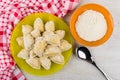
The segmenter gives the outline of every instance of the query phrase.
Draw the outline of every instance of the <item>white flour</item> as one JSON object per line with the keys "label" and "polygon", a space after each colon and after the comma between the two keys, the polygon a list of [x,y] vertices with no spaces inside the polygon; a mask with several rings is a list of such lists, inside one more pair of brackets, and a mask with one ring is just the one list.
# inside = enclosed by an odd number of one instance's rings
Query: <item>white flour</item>
{"label": "white flour", "polygon": [[95,41],[101,39],[105,34],[107,30],[107,24],[105,19],[103,15],[100,13],[96,11],[92,10],[88,10],[86,11],[80,15],[79,16],[77,21],[76,22],[76,26],[75,24],[76,28],[77,34],[83,39],[87,41]]}

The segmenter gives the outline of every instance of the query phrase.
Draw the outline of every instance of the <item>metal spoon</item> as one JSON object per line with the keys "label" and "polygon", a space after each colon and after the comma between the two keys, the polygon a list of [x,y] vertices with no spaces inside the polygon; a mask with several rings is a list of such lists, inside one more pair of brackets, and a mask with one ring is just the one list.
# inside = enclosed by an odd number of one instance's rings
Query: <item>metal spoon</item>
{"label": "metal spoon", "polygon": [[76,49],[76,52],[79,58],[85,60],[90,63],[94,65],[103,75],[107,80],[112,80],[102,69],[97,66],[91,55],[89,50],[85,47],[80,47]]}

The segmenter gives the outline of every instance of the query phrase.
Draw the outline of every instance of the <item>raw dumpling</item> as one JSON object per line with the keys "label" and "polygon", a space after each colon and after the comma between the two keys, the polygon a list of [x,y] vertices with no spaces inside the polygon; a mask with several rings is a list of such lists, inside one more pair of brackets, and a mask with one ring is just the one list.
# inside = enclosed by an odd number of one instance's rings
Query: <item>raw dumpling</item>
{"label": "raw dumpling", "polygon": [[18,56],[20,58],[24,59],[28,59],[29,57],[29,52],[27,50],[23,49],[18,53],[17,57]]}
{"label": "raw dumpling", "polygon": [[44,39],[45,41],[46,39],[47,43],[52,45],[59,46],[60,44],[60,39],[58,35],[56,34],[49,34],[45,36]]}
{"label": "raw dumpling", "polygon": [[60,64],[64,64],[64,56],[61,54],[57,54],[59,55],[56,55],[49,58],[55,63]]}
{"label": "raw dumpling", "polygon": [[37,37],[35,40],[35,42],[39,42],[43,40],[43,37]]}
{"label": "raw dumpling", "polygon": [[31,58],[26,60],[27,64],[29,64],[32,68],[36,69],[40,69],[41,68],[39,58]]}
{"label": "raw dumpling", "polygon": [[22,25],[22,29],[23,35],[29,34],[33,29],[32,26],[28,25]]}
{"label": "raw dumpling", "polygon": [[45,57],[40,57],[40,61],[43,68],[46,68],[44,69],[49,70],[51,65],[51,62],[49,58],[48,60],[48,58],[44,56]]}
{"label": "raw dumpling", "polygon": [[34,43],[34,38],[29,34],[25,35],[24,34],[23,40],[24,38],[24,46],[26,50],[31,50]]}
{"label": "raw dumpling", "polygon": [[69,42],[65,40],[61,40],[60,46],[59,46],[62,51],[70,50],[69,49],[73,46],[69,43],[67,43]]}
{"label": "raw dumpling", "polygon": [[65,35],[65,31],[63,30],[56,30],[55,33],[61,38],[59,39],[63,39]]}
{"label": "raw dumpling", "polygon": [[33,51],[32,49],[29,54],[30,58],[35,58],[37,56]]}
{"label": "raw dumpling", "polygon": [[23,37],[18,37],[16,40],[19,46],[24,47],[24,44]]}
{"label": "raw dumpling", "polygon": [[45,25],[45,30],[48,31],[55,31],[55,26],[53,21],[48,21]]}
{"label": "raw dumpling", "polygon": [[61,51],[57,46],[49,45],[48,45],[45,51],[44,56],[49,56],[47,57],[51,56],[54,56],[61,53]]}
{"label": "raw dumpling", "polygon": [[34,29],[37,29],[41,31],[39,32],[43,32],[44,30],[44,26],[43,22],[40,18],[36,18],[36,20],[34,22]]}
{"label": "raw dumpling", "polygon": [[34,46],[33,50],[36,55],[40,57],[41,57],[47,44],[46,41],[39,39],[37,39],[34,45]]}
{"label": "raw dumpling", "polygon": [[40,31],[41,30],[35,29],[31,32],[31,35],[35,38],[41,36]]}
{"label": "raw dumpling", "polygon": [[43,37],[51,35],[54,35],[54,32],[50,31],[46,31],[44,32],[43,33]]}

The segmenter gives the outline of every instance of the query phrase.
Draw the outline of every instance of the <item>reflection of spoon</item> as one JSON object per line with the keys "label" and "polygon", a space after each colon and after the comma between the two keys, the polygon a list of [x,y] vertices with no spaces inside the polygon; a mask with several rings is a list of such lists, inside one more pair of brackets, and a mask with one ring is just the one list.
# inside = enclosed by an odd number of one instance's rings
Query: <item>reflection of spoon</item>
{"label": "reflection of spoon", "polygon": [[107,80],[112,80],[104,71],[97,66],[92,57],[89,51],[86,47],[80,47],[76,49],[76,52],[79,58],[80,58],[87,61],[95,66],[104,76]]}

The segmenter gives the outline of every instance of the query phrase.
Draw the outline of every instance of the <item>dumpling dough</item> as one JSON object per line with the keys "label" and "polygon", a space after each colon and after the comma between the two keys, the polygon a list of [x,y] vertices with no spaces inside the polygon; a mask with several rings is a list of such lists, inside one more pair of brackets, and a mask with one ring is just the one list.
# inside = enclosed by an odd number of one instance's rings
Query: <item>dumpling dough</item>
{"label": "dumpling dough", "polygon": [[61,53],[61,51],[57,46],[49,45],[48,45],[45,51],[44,56],[49,56],[47,57],[51,56],[54,56]]}
{"label": "dumpling dough", "polygon": [[37,41],[35,42],[33,50],[36,55],[40,57],[41,57],[47,44],[46,41],[42,40],[44,39],[39,38],[35,40]]}
{"label": "dumpling dough", "polygon": [[28,64],[33,68],[36,69],[40,69],[41,68],[39,58],[29,58],[31,59],[27,59],[26,62]]}
{"label": "dumpling dough", "polygon": [[40,57],[40,61],[43,68],[46,68],[44,69],[49,70],[51,65],[51,62],[49,58],[48,60],[48,58],[44,56],[45,57]]}
{"label": "dumpling dough", "polygon": [[41,30],[35,29],[31,32],[31,35],[35,38],[41,36],[40,31]]}
{"label": "dumpling dough", "polygon": [[47,43],[52,45],[59,46],[60,44],[60,39],[58,35],[56,34],[49,34],[44,37],[44,38],[47,42]]}
{"label": "dumpling dough", "polygon": [[63,39],[65,35],[65,31],[63,30],[56,30],[55,33],[61,38],[59,39]]}
{"label": "dumpling dough", "polygon": [[59,46],[62,51],[70,50],[69,49],[73,46],[69,43],[67,43],[69,42],[65,40],[61,40],[60,46]]}
{"label": "dumpling dough", "polygon": [[31,58],[35,58],[37,56],[33,51],[32,49],[29,54],[30,59]]}
{"label": "dumpling dough", "polygon": [[35,42],[39,42],[43,40],[43,37],[37,37],[36,39],[35,37]]}
{"label": "dumpling dough", "polygon": [[24,59],[28,59],[29,57],[29,52],[27,50],[23,49],[18,53],[17,57],[18,56],[20,58]]}
{"label": "dumpling dough", "polygon": [[61,54],[57,54],[59,55],[56,55],[49,58],[55,63],[60,64],[64,64],[64,56]]}
{"label": "dumpling dough", "polygon": [[51,35],[54,35],[54,32],[50,31],[46,31],[44,32],[43,33],[43,37]]}
{"label": "dumpling dough", "polygon": [[19,37],[17,38],[16,39],[16,40],[19,46],[24,47],[24,44],[23,37]]}
{"label": "dumpling dough", "polygon": [[22,25],[22,29],[23,35],[29,34],[33,29],[30,25]]}
{"label": "dumpling dough", "polygon": [[41,31],[39,32],[43,32],[44,30],[44,26],[43,22],[40,18],[36,18],[36,20],[34,22],[34,29],[37,29]]}
{"label": "dumpling dough", "polygon": [[34,38],[29,34],[25,35],[24,34],[23,40],[24,38],[24,46],[26,50],[31,50],[34,43]]}
{"label": "dumpling dough", "polygon": [[45,30],[48,31],[55,31],[55,26],[53,21],[50,21],[46,22],[45,26]]}

